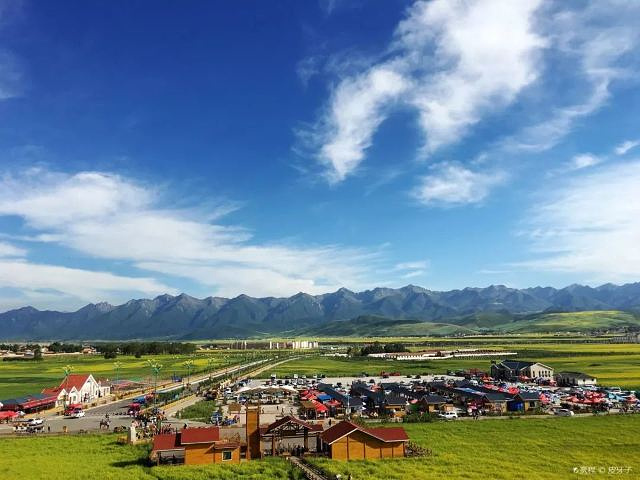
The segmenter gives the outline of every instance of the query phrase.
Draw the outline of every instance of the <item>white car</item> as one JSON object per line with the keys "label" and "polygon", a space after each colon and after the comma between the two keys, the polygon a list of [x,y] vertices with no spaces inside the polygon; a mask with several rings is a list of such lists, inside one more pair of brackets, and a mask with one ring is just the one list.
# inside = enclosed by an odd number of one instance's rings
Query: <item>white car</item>
{"label": "white car", "polygon": [[70,416],[72,418],[81,418],[85,416],[85,412],[82,410],[77,410],[73,412],[72,412]]}
{"label": "white car", "polygon": [[562,408],[555,411],[554,414],[557,416],[564,416],[569,417],[574,416],[574,412],[571,410]]}
{"label": "white car", "polygon": [[32,418],[28,420],[27,425],[30,426],[40,426],[44,424],[44,420],[40,418]]}
{"label": "white car", "polygon": [[445,412],[444,413],[440,413],[439,412],[438,417],[446,420],[454,420],[458,418],[458,414],[455,412]]}

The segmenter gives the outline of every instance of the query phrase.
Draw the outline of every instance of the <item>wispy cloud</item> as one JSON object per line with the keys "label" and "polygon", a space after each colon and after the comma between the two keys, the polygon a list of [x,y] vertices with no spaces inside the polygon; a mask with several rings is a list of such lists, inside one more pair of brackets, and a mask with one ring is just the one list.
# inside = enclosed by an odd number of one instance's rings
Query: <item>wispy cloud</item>
{"label": "wispy cloud", "polygon": [[640,270],[640,251],[637,246],[640,236],[640,224],[637,220],[640,216],[640,160],[628,163],[610,164],[567,180],[562,178],[553,189],[545,188],[543,199],[532,209],[524,235],[528,236],[532,243],[533,259],[516,264],[519,266],[544,271],[570,272],[591,275],[596,281],[620,281],[637,280],[637,275]]}
{"label": "wispy cloud", "polygon": [[[353,288],[370,287],[374,281],[369,274],[372,268],[384,268],[378,249],[367,250],[336,245],[294,245],[284,242],[262,243],[254,242],[250,231],[239,226],[220,224],[217,220],[229,210],[223,207],[206,211],[201,207],[168,207],[162,190],[119,175],[101,172],[82,172],[71,175],[34,169],[25,175],[4,175],[0,181],[0,215],[18,215],[34,233],[28,236],[32,241],[54,243],[96,258],[123,261],[144,271],[189,279],[222,295],[235,295],[246,292],[256,295],[290,295],[302,290],[311,293],[320,293],[346,286]],[[28,267],[35,272],[46,267],[14,262],[12,268],[24,273]],[[128,279],[121,284],[152,290],[163,287],[159,283],[139,285]],[[79,272],[69,277],[70,284],[77,280],[87,284],[95,283],[83,278]],[[43,280],[56,275],[43,275]],[[78,285],[80,291],[88,292]]]}
{"label": "wispy cloud", "polygon": [[602,161],[602,158],[591,154],[580,154],[573,157],[569,164],[569,168],[574,170],[581,169],[597,165]]}
{"label": "wispy cloud", "polygon": [[482,0],[474,2],[437,0],[432,2],[418,1],[408,10],[406,18],[399,24],[384,59],[342,76],[333,91],[325,113],[305,138],[315,145],[318,159],[329,169],[328,179],[334,182],[343,180],[359,166],[372,142],[373,135],[395,106],[413,109],[418,113],[419,124],[424,134],[423,154],[429,154],[441,147],[456,142],[485,115],[510,103],[523,89],[537,78],[537,52],[545,46],[545,40],[534,31],[533,15],[539,5],[539,1],[504,2],[493,0]]}
{"label": "wispy cloud", "polygon": [[27,253],[25,249],[16,246],[6,242],[0,241],[0,258],[5,257],[24,257]]}
{"label": "wispy cloud", "polygon": [[640,145],[640,140],[627,140],[616,146],[615,150],[614,150],[616,155],[625,155],[631,150]]}
{"label": "wispy cloud", "polygon": [[473,171],[458,163],[442,163],[431,167],[431,173],[421,178],[420,183],[412,192],[414,198],[424,205],[434,206],[453,206],[476,203],[480,202],[485,199],[493,187],[505,181],[507,177],[505,173],[498,171],[487,173]]}
{"label": "wispy cloud", "polygon": [[503,146],[512,151],[542,152],[553,147],[572,131],[579,120],[595,112],[605,105],[610,96],[610,89],[613,81],[627,79],[637,74],[621,63],[623,59],[639,45],[640,35],[636,26],[640,7],[637,2],[603,1],[584,4],[575,10],[566,9],[566,4],[556,4],[561,10],[549,12],[543,25],[552,41],[552,52],[565,66],[576,65],[575,69],[566,68],[559,74],[572,78],[573,90],[571,94],[581,98],[577,102],[562,106],[562,99],[550,98],[551,111],[539,122],[524,128],[518,134],[503,141]]}
{"label": "wispy cloud", "polygon": [[[0,47],[0,101],[19,96],[23,93],[23,69],[20,64],[19,60],[14,53],[4,48]],[[13,17],[18,14],[22,7],[22,2],[12,2],[0,1],[0,29],[4,28],[6,24],[12,21]]]}

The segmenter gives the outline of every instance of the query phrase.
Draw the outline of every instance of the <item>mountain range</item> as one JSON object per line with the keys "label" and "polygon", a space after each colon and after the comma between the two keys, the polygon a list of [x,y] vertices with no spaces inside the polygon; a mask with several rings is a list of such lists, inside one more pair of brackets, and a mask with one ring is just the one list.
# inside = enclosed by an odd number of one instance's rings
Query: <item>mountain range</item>
{"label": "mountain range", "polygon": [[[631,312],[640,312],[640,282],[617,286],[610,283],[597,287],[573,285],[560,289],[545,287],[517,289],[500,285],[447,291],[434,291],[412,285],[399,288],[377,288],[356,293],[343,287],[335,292],[319,295],[300,293],[287,298],[254,298],[243,294],[233,298],[210,297],[199,299],[183,294],[176,296],[165,294],[152,299],[136,299],[117,306],[106,303],[90,304],[74,312],[60,312],[24,307],[0,314],[0,338],[6,340],[62,340],[197,339],[241,338],[274,335],[312,334],[342,322],[369,316],[385,321],[402,320],[399,324],[415,323],[427,323],[499,330],[503,324],[521,320],[523,316],[544,312],[567,312],[620,310]],[[433,331],[432,326],[424,325],[425,330]]]}

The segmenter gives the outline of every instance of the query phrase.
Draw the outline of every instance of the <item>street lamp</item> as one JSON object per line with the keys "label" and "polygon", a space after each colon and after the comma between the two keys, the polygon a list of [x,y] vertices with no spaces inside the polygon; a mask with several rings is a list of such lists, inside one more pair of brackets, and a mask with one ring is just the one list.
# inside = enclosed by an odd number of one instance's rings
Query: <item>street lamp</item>
{"label": "street lamp", "polygon": [[215,363],[215,359],[211,357],[209,357],[207,361],[208,368],[209,372],[209,380],[211,380],[213,367]]}
{"label": "street lamp", "polygon": [[122,363],[118,361],[113,363],[113,365],[115,372],[116,378],[115,387],[115,391],[116,401],[118,397],[117,392],[119,384],[119,371],[120,371],[122,367]]}
{"label": "street lamp", "polygon": [[147,364],[151,369],[152,374],[154,377],[154,397],[153,395],[154,403],[154,414],[156,415],[158,426],[158,430],[160,426],[160,418],[157,412],[157,383],[159,374],[162,368],[162,364],[151,360],[147,360]]}
{"label": "street lamp", "polygon": [[187,387],[190,383],[190,377],[191,373],[194,368],[194,364],[192,360],[187,360],[183,364],[187,370],[188,377],[187,382]]}
{"label": "street lamp", "polygon": [[65,378],[65,395],[63,403],[63,407],[67,408],[66,407],[66,402],[68,399],[68,378],[72,371],[73,371],[73,367],[71,365],[67,365],[63,367],[63,370]]}

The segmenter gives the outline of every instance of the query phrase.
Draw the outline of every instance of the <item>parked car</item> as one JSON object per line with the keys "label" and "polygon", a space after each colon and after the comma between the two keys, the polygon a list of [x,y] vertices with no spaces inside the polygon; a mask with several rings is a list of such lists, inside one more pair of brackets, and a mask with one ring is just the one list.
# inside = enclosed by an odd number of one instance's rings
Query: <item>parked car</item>
{"label": "parked car", "polygon": [[574,416],[574,412],[572,410],[564,408],[560,408],[562,409],[558,409],[553,413],[557,416],[565,416],[567,417]]}
{"label": "parked car", "polygon": [[84,410],[78,409],[74,411],[73,411],[70,416],[72,418],[81,418],[85,416],[85,414]]}
{"label": "parked car", "polygon": [[27,425],[30,426],[40,426],[44,424],[44,420],[40,418],[32,418],[28,420]]}
{"label": "parked car", "polygon": [[458,414],[457,413],[452,411],[453,412],[446,412],[440,413],[439,412],[438,417],[446,420],[454,420],[458,418]]}

